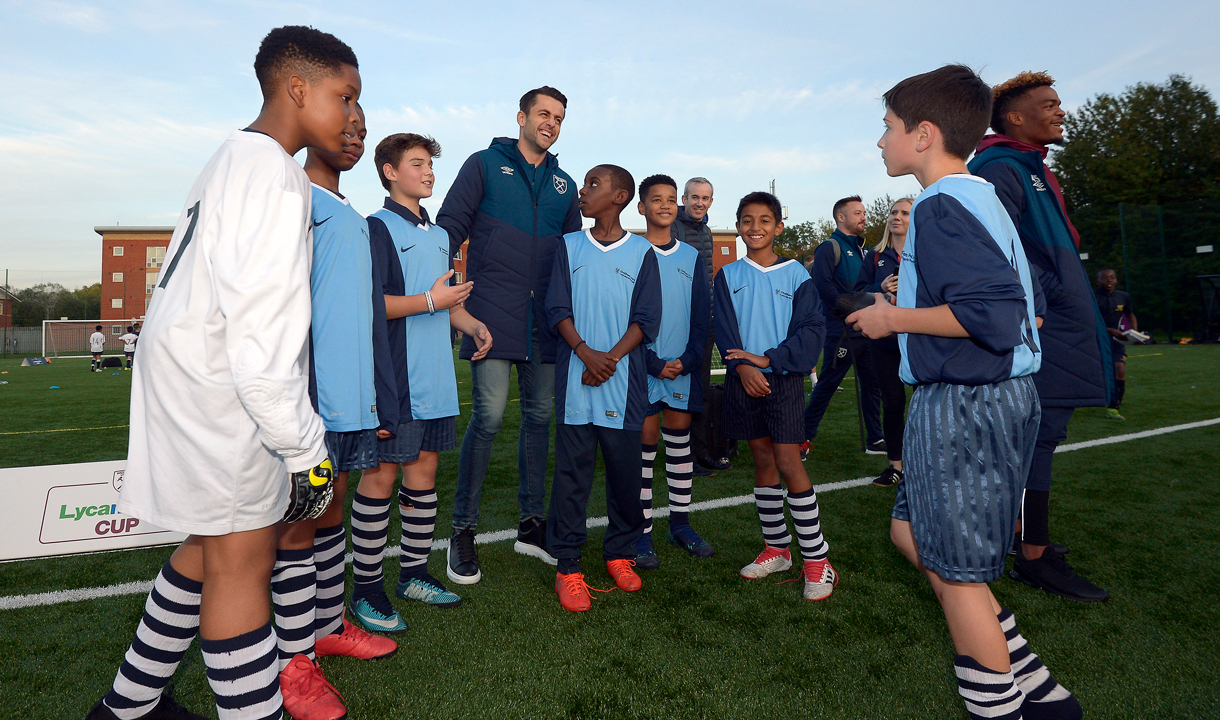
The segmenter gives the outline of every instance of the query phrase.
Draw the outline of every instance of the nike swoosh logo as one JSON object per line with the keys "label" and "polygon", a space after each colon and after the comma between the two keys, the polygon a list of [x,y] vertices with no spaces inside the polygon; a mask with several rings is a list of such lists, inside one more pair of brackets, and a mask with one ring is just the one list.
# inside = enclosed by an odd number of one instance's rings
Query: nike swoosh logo
{"label": "nike swoosh logo", "polygon": [[318,227],[322,225],[330,219],[332,218],[330,217],[327,218],[320,221],[314,221],[313,223],[313,227]]}
{"label": "nike swoosh logo", "polygon": [[747,285],[748,286],[743,286],[734,290],[733,289],[733,294],[736,294],[742,290],[749,286]]}
{"label": "nike swoosh logo", "polygon": [[392,629],[398,625],[397,621],[393,620],[383,620],[379,618],[373,617],[366,614],[362,614],[359,620],[387,629]]}
{"label": "nike swoosh logo", "polygon": [[405,253],[416,246],[414,243],[413,245],[412,245],[408,247],[400,247],[400,251]]}
{"label": "nike swoosh logo", "polygon": [[573,274],[584,267],[586,266],[584,265],[582,265],[572,270],[572,274]]}

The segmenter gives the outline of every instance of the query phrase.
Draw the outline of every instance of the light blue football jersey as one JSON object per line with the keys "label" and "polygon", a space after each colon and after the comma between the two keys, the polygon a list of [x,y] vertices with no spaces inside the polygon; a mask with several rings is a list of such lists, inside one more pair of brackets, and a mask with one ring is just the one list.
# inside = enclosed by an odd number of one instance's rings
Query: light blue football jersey
{"label": "light blue football jersey", "polygon": [[[432,316],[425,312],[405,318],[408,377],[412,418],[422,420],[450,417],[460,414],[454,364],[449,313],[448,309],[436,311]],[[406,296],[421,294],[431,289],[436,280],[451,269],[448,232],[436,225],[417,226],[393,211],[384,208],[371,215],[384,222],[393,240],[403,275]]]}
{"label": "light blue football jersey", "polygon": [[[672,246],[668,251],[654,245],[661,283],[663,313],[657,339],[647,346],[660,358],[667,361],[679,358],[686,351],[689,340],[692,317],[692,290],[699,253],[694,247],[682,242],[671,242]],[[663,402],[669,407],[681,410],[686,409],[690,400],[691,374],[687,373],[672,379],[663,379],[648,375],[649,403]]]}
{"label": "light blue football jersey", "polygon": [[372,263],[367,222],[344,198],[315,184],[312,188],[313,255],[311,273],[313,363],[317,388],[318,410],[328,431],[347,432],[378,428],[373,356]]}
{"label": "light blue football jersey", "polygon": [[[763,355],[769,350],[776,348],[788,338],[793,312],[793,302],[801,285],[811,281],[808,271],[798,262],[784,258],[769,267],[763,267],[746,257],[725,266],[722,271],[742,342],[742,349],[750,353]],[[764,373],[772,373],[772,367],[760,369]],[[717,343],[722,341],[717,334]]]}

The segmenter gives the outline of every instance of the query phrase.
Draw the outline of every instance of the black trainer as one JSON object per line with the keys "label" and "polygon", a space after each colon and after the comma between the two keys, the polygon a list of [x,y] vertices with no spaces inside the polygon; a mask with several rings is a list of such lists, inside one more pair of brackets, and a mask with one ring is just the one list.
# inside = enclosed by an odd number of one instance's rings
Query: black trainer
{"label": "black trainer", "polygon": [[868,442],[864,453],[872,455],[886,455],[888,450],[885,440],[883,439],[878,441]]}
{"label": "black trainer", "polygon": [[[1048,545],[1048,549],[1053,551],[1062,556],[1066,556],[1070,551],[1069,547],[1053,542]],[[1021,543],[1021,534],[1018,532],[1014,534],[1014,541],[1007,554],[1011,557],[1015,557],[1017,552],[1017,548]]]}
{"label": "black trainer", "polygon": [[1010,573],[1011,578],[1057,596],[1080,602],[1104,602],[1108,600],[1108,593],[1077,574],[1064,559],[1062,554],[1049,547],[1043,553],[1041,558],[1034,560],[1025,559],[1018,547],[1014,568]]}
{"label": "black trainer", "polygon": [[879,477],[874,480],[872,484],[881,487],[893,487],[903,479],[903,472],[892,466],[888,466]]}
{"label": "black trainer", "polygon": [[447,557],[447,575],[454,583],[462,585],[470,585],[478,583],[481,579],[481,573],[478,563],[478,557],[475,548],[475,534],[473,528],[456,529],[451,539]]}
{"label": "black trainer", "polygon": [[[188,711],[173,699],[170,687],[162,692],[159,702],[147,713],[141,716],[136,720],[207,720],[205,716]],[[99,699],[87,716],[85,720],[119,720],[116,714]]]}
{"label": "black trainer", "polygon": [[520,522],[518,536],[513,548],[517,553],[537,558],[550,565],[557,566],[557,561],[546,549],[546,525],[545,520],[533,517]]}
{"label": "black trainer", "polygon": [[708,468],[697,462],[692,464],[692,477],[712,477],[716,476],[716,472]]}
{"label": "black trainer", "polygon": [[732,462],[726,457],[720,457],[716,458],[707,458],[701,461],[702,464],[709,469],[717,471],[727,471],[733,468]]}

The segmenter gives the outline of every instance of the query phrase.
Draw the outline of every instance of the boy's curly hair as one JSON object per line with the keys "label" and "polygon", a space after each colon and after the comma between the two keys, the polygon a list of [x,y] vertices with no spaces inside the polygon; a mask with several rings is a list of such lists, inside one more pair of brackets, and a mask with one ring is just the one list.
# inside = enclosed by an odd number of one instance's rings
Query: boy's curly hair
{"label": "boy's curly hair", "polygon": [[1010,111],[1014,103],[1030,91],[1036,88],[1054,85],[1054,79],[1046,72],[1026,71],[994,87],[992,114],[990,125],[994,131],[1001,134],[1005,133],[1005,118]]}

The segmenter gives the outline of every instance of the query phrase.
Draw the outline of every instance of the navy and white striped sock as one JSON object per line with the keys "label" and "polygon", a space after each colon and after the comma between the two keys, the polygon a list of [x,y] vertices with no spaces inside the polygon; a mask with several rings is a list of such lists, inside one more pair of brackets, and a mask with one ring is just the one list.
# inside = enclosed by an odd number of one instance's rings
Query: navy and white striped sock
{"label": "navy and white striped sock", "polygon": [[959,693],[963,698],[971,720],[1021,720],[1024,695],[1015,682],[1012,672],[1001,673],[984,667],[971,657],[957,654],[954,661]]}
{"label": "navy and white striped sock", "polygon": [[201,639],[200,643],[210,685],[214,694],[219,720],[280,720],[282,716],[282,699],[278,677],[276,638],[270,622],[255,630],[232,638],[216,640]]}
{"label": "navy and white striped sock", "polygon": [[412,578],[427,574],[427,564],[434,536],[438,501],[435,489],[425,490],[413,490],[401,485],[399,494],[401,530],[400,582],[407,582]]}
{"label": "navy and white striped sock", "polygon": [[316,574],[314,564],[314,551],[312,547],[300,549],[276,549],[276,559],[271,580],[272,604],[279,656],[279,670],[284,669],[295,655],[302,654],[314,659],[314,632],[316,613]]}
{"label": "navy and white striped sock", "polygon": [[670,513],[669,524],[671,528],[689,525],[688,513],[691,500],[693,471],[690,434],[689,429],[681,430],[669,430],[662,428],[662,436],[665,445],[666,459],[666,472]]}
{"label": "navy and white striped sock", "polygon": [[367,594],[384,591],[383,562],[387,541],[391,498],[369,498],[357,492],[354,497],[351,515],[352,544],[354,557],[353,566],[353,600]]}
{"label": "navy and white striped sock", "polygon": [[827,556],[829,547],[821,532],[818,503],[815,491],[811,488],[801,493],[788,493],[787,500],[795,528],[803,561],[819,560]]}
{"label": "navy and white striped sock", "polygon": [[641,457],[642,465],[641,474],[642,478],[641,487],[641,501],[645,521],[644,534],[651,534],[653,526],[653,494],[654,464],[658,449],[657,445],[641,444]]}
{"label": "navy and white striped sock", "polygon": [[754,487],[754,495],[762,532],[766,545],[779,549],[786,549],[791,541],[784,515],[784,491],[782,485],[776,484],[771,486]]}
{"label": "navy and white striped sock", "polygon": [[343,523],[329,528],[316,528],[313,548],[316,576],[316,608],[314,632],[316,640],[332,634],[340,634],[343,629],[345,565],[345,529]]}
{"label": "navy and white striped sock", "polygon": [[202,583],[180,575],[167,561],[154,582],[154,586],[146,601],[144,614],[111,689],[104,699],[104,704],[121,720],[132,720],[145,714],[154,707],[198,631]]}
{"label": "navy and white striped sock", "polygon": [[[1012,671],[1016,683],[1026,697],[1026,715],[1032,715],[1031,710],[1040,710],[1038,718],[1078,718],[1082,714],[1075,696],[1055,680],[1038,656],[1030,651],[1026,641],[1016,629],[1015,617],[1010,610],[1002,607],[998,617],[1007,641]],[[1035,704],[1038,708],[1030,708],[1029,703]]]}

